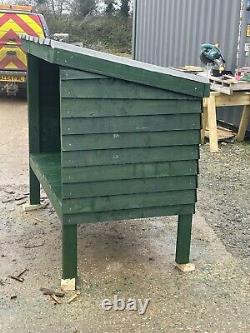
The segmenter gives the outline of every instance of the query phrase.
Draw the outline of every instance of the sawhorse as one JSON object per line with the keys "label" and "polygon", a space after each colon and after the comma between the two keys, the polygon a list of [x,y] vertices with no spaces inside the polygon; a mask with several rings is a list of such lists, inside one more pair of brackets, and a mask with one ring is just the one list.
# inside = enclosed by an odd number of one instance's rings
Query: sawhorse
{"label": "sawhorse", "polygon": [[240,142],[244,140],[245,135],[250,119],[250,92],[236,92],[232,95],[228,95],[218,92],[211,92],[210,97],[204,98],[203,105],[203,124],[201,134],[201,140],[203,144],[204,142],[206,129],[210,130],[209,131],[210,151],[213,152],[219,152],[217,129],[217,122],[216,109],[217,107],[236,106],[244,106],[238,133],[236,139]]}

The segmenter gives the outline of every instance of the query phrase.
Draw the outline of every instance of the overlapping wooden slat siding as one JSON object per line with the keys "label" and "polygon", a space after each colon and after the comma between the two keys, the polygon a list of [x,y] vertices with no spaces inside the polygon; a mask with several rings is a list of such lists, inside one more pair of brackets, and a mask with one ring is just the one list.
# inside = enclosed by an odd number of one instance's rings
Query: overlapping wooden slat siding
{"label": "overlapping wooden slat siding", "polygon": [[111,220],[193,213],[196,200],[197,177],[199,152],[201,103],[197,98],[94,74],[71,70],[61,69],[61,88],[62,184],[63,216],[64,223],[70,224]]}

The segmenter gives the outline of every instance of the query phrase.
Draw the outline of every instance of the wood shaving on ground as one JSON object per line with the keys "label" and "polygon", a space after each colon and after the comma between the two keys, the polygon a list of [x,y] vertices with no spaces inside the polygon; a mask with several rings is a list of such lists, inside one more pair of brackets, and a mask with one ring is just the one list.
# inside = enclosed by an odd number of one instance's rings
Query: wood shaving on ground
{"label": "wood shaving on ground", "polygon": [[36,221],[40,222],[44,222],[44,221],[38,218],[35,218]]}
{"label": "wood shaving on ground", "polygon": [[79,291],[77,292],[76,293],[76,294],[71,297],[67,302],[69,304],[74,301],[79,297],[80,293]]}
{"label": "wood shaving on ground", "polygon": [[15,201],[19,201],[23,199],[26,199],[26,196],[22,195],[17,196],[15,197]]}
{"label": "wood shaving on ground", "polygon": [[40,290],[41,291],[42,291],[44,295],[54,295],[58,297],[64,297],[65,295],[65,293],[64,292],[60,292],[50,289],[41,287]]}
{"label": "wood shaving on ground", "polygon": [[22,272],[18,274],[17,277],[20,278],[23,274],[27,272],[29,270],[26,268],[22,271],[20,271]]}
{"label": "wood shaving on ground", "polygon": [[15,276],[16,275],[9,275],[10,278],[15,280],[19,282],[24,282],[24,278],[21,276],[29,270],[26,268],[24,270],[19,273],[19,274]]}
{"label": "wood shaving on ground", "polygon": [[9,275],[10,278],[15,280],[19,282],[24,282],[24,280],[25,279],[21,278],[11,275]]}
{"label": "wood shaving on ground", "polygon": [[55,305],[58,304],[62,304],[57,298],[55,295],[49,295],[52,300],[53,300]]}
{"label": "wood shaving on ground", "polygon": [[45,241],[42,242],[37,244],[30,244],[26,243],[24,246],[24,248],[31,249],[31,248],[35,248],[43,246],[45,243]]}
{"label": "wood shaving on ground", "polygon": [[8,194],[15,194],[15,192],[13,190],[5,189],[4,188],[4,192]]}
{"label": "wood shaving on ground", "polygon": [[25,200],[21,200],[16,203],[18,206],[21,205],[25,204],[27,201],[27,199],[23,199]]}
{"label": "wood shaving on ground", "polygon": [[7,198],[9,199],[4,199],[3,198],[2,203],[8,203],[12,201],[14,201],[14,199],[12,198]]}

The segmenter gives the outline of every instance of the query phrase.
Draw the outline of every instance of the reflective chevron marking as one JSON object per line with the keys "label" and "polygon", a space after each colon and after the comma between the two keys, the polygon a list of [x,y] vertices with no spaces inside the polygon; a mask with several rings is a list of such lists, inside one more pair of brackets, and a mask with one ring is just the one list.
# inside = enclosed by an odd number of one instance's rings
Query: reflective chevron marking
{"label": "reflective chevron marking", "polygon": [[[10,40],[14,40],[13,41],[11,44],[15,43],[15,45],[21,45],[21,42],[16,33],[11,29],[9,29],[5,34],[3,38],[0,39],[0,46],[5,46],[6,44],[10,44]],[[1,32],[0,30],[0,34],[1,36]]]}
{"label": "reflective chevron marking", "polygon": [[[27,63],[26,56],[21,47],[21,42],[18,35],[23,33],[38,37],[44,37],[44,32],[39,17],[36,15],[32,15],[24,13],[23,14],[17,13],[0,13],[0,69],[13,69],[26,70]],[[13,53],[11,56],[11,52]]]}
{"label": "reflective chevron marking", "polygon": [[11,69],[14,67],[18,69],[20,69],[25,70],[26,68],[25,64],[21,62],[18,58],[19,57],[15,57],[14,59],[11,57],[7,56],[1,61],[0,62],[0,68]]}
{"label": "reflective chevron marking", "polygon": [[33,29],[37,36],[44,36],[44,33],[43,28],[40,21],[39,17],[35,15],[17,14],[17,15],[19,18]]}

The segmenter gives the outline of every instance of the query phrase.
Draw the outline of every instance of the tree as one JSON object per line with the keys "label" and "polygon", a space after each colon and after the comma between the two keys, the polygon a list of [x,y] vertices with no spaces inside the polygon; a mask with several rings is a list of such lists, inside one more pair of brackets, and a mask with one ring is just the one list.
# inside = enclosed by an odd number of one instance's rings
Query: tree
{"label": "tree", "polygon": [[75,3],[75,7],[73,11],[75,15],[85,18],[90,15],[95,11],[96,7],[96,0],[76,0]]}
{"label": "tree", "polygon": [[46,14],[51,15],[55,18],[61,18],[64,12],[69,12],[71,7],[71,0],[35,0],[36,4],[36,7],[38,11],[39,12],[46,15]]}
{"label": "tree", "polygon": [[114,14],[116,10],[115,7],[115,1],[113,0],[105,0],[106,9],[105,10],[106,15],[110,16]]}
{"label": "tree", "polygon": [[126,17],[126,18],[129,17],[129,11],[130,9],[129,0],[121,0],[121,5],[120,10],[121,16]]}

